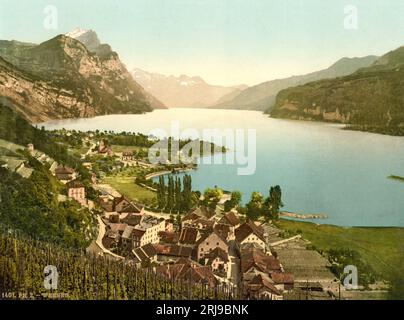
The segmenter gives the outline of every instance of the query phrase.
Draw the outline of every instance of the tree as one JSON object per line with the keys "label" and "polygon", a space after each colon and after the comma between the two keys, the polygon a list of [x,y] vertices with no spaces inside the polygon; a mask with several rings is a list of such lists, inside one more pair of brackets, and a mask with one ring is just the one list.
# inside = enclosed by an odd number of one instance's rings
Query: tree
{"label": "tree", "polygon": [[242,195],[243,194],[239,191],[233,191],[231,194],[231,196],[230,200],[227,200],[224,205],[224,209],[226,212],[229,211],[234,208],[239,206],[241,201]]}
{"label": "tree", "polygon": [[176,212],[180,212],[181,211],[182,203],[181,184],[181,182],[180,178],[176,178],[175,182],[174,195],[174,209]]}
{"label": "tree", "polygon": [[184,175],[183,180],[183,184],[182,201],[181,210],[185,212],[189,211],[191,209],[192,205],[192,183],[191,176],[189,175]]}
{"label": "tree", "polygon": [[205,190],[204,194],[204,198],[202,202],[202,204],[212,209],[216,209],[217,204],[218,204],[221,199],[223,195],[223,191],[219,188],[215,188],[213,189],[209,188]]}
{"label": "tree", "polygon": [[259,192],[253,192],[251,195],[250,201],[248,202],[246,206],[247,212],[247,217],[252,220],[256,220],[262,215],[263,211],[263,199],[264,201],[262,194]]}
{"label": "tree", "polygon": [[172,176],[170,175],[168,178],[168,188],[166,206],[166,210],[170,212],[174,209],[175,201],[174,197],[175,189],[174,180]]}
{"label": "tree", "polygon": [[176,217],[176,223],[179,231],[181,231],[182,227],[182,219],[180,214],[177,214]]}
{"label": "tree", "polygon": [[159,181],[157,189],[157,197],[158,205],[159,209],[164,210],[164,207],[165,209],[167,203],[166,190],[165,181],[163,176],[159,176]]}
{"label": "tree", "polygon": [[275,186],[270,188],[269,196],[265,201],[265,206],[267,207],[268,211],[269,218],[276,219],[280,218],[279,217],[280,208],[284,206],[283,202],[282,201],[282,194],[281,187],[278,185]]}

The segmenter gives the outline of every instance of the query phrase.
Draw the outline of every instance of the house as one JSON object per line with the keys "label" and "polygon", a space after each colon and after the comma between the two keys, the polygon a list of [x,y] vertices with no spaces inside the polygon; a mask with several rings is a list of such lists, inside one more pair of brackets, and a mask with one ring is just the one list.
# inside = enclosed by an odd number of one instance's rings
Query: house
{"label": "house", "polygon": [[205,261],[204,265],[205,265],[209,266],[212,270],[213,272],[226,273],[227,273],[228,267],[229,257],[227,252],[217,247],[212,251],[205,256]]}
{"label": "house", "polygon": [[215,215],[215,211],[205,206],[202,206],[191,210],[182,220],[183,226],[185,222],[186,223],[192,223],[192,222],[201,218],[207,220],[213,220],[213,219]]}
{"label": "house", "polygon": [[141,222],[136,226],[135,227],[137,230],[144,231],[144,235],[141,237],[140,246],[142,246],[149,243],[155,244],[159,242],[159,232],[164,231],[165,231],[165,220],[166,219],[153,217],[154,216],[145,215],[141,220]]}
{"label": "house", "polygon": [[125,228],[122,234],[121,239],[121,249],[124,255],[126,255],[130,253],[133,249],[137,247],[137,246],[134,245],[134,234],[133,236],[134,227],[126,225],[125,224]]}
{"label": "house", "polygon": [[207,231],[212,230],[213,227],[215,223],[213,220],[209,220],[205,218],[199,218],[191,223],[190,226],[192,226],[198,229],[199,230],[205,230]]}
{"label": "house", "polygon": [[245,287],[245,296],[247,299],[272,300],[282,300],[283,298],[281,291],[276,288],[269,278],[262,275],[256,275]]}
{"label": "house", "polygon": [[192,248],[189,247],[176,244],[155,244],[154,246],[157,252],[157,260],[160,262],[175,262],[182,258],[187,258],[187,259],[191,258],[192,252]]}
{"label": "house", "polygon": [[135,248],[140,247],[143,245],[145,245],[145,241],[143,240],[142,240],[145,233],[145,230],[135,229],[137,228],[131,227],[133,228],[132,231],[131,236],[132,234],[132,240],[130,248],[132,249]]}
{"label": "house", "polygon": [[55,169],[55,175],[59,181],[60,179],[60,181],[65,184],[68,182],[76,179],[77,175],[74,169],[64,166],[60,166]]}
{"label": "house", "polygon": [[114,154],[111,148],[106,145],[103,139],[99,142],[98,149],[98,153],[105,156],[113,156]]}
{"label": "house", "polygon": [[182,229],[180,234],[178,242],[183,245],[194,246],[199,238],[199,233],[197,229],[195,228],[194,228],[187,227]]}
{"label": "house", "polygon": [[248,249],[241,249],[241,271],[243,275],[243,280],[248,282],[255,276],[259,274],[265,274],[269,275],[273,273],[282,273],[283,269],[279,260],[271,255],[265,254],[262,250],[254,248]]}
{"label": "house", "polygon": [[68,194],[68,197],[73,199],[80,203],[82,205],[87,205],[87,203],[85,187],[82,182],[81,182],[77,180],[71,180],[73,181],[69,181],[66,185]]}
{"label": "house", "polygon": [[122,250],[126,252],[131,252],[135,248],[141,247],[147,244],[157,244],[159,241],[159,233],[165,230],[165,220],[162,218],[157,218],[150,216],[143,216],[138,224],[134,226],[125,224],[125,229],[122,235]]}
{"label": "house", "polygon": [[213,230],[216,232],[228,241],[235,240],[235,238],[234,227],[225,224],[221,224],[217,223],[216,225],[215,223]]}
{"label": "house", "polygon": [[229,247],[227,241],[220,235],[216,232],[215,231],[211,232],[205,232],[197,242],[195,247],[195,251],[194,258],[198,261],[205,257],[208,254],[212,251],[217,248],[219,248],[226,252],[228,252]]}
{"label": "house", "polygon": [[274,283],[277,288],[281,291],[288,291],[293,290],[294,286],[294,277],[292,273],[280,272],[274,272],[270,274],[270,276]]}
{"label": "house", "polygon": [[180,259],[176,264],[170,265],[164,265],[156,267],[156,273],[162,275],[168,279],[175,281],[182,281],[191,283],[204,284],[212,288],[217,286],[219,284],[217,279],[210,268],[206,266],[202,266],[189,259]]}
{"label": "house", "polygon": [[201,231],[212,231],[215,221],[206,219],[207,218],[202,218],[198,216],[195,218],[194,216],[193,220],[189,219],[182,222],[182,228],[195,228]]}
{"label": "house", "polygon": [[143,215],[144,213],[144,207],[140,205],[136,204],[135,204],[129,199],[125,196],[120,196],[122,197],[114,198],[113,203],[113,209],[115,212],[122,213],[127,213]]}
{"label": "house", "polygon": [[266,251],[266,243],[264,235],[264,230],[260,227],[256,225],[253,221],[249,221],[239,226],[235,231],[235,238],[237,242],[238,242],[240,246],[250,243],[255,244],[260,247],[263,251]]}
{"label": "house", "polygon": [[112,230],[108,230],[105,234],[102,240],[103,247],[107,249],[107,250],[114,251],[118,249],[120,241],[120,236],[119,232],[113,232]]}
{"label": "house", "polygon": [[229,225],[230,226],[236,228],[240,225],[240,220],[237,216],[233,211],[226,213],[219,221],[218,223],[221,224]]}
{"label": "house", "polygon": [[195,221],[201,218],[196,214],[191,212],[192,213],[188,213],[184,218],[183,216],[181,224],[182,228],[191,227],[194,221]]}
{"label": "house", "polygon": [[127,224],[131,226],[136,226],[141,222],[142,218],[142,216],[138,214],[134,214],[128,213],[130,214],[126,214],[120,215],[121,222]]}
{"label": "house", "polygon": [[168,230],[159,232],[158,237],[159,235],[159,243],[164,244],[175,244],[179,242],[179,240],[180,234],[176,232],[166,231]]}
{"label": "house", "polygon": [[110,223],[120,223],[120,217],[118,213],[111,213],[110,215],[109,213],[108,219]]}
{"label": "house", "polygon": [[126,152],[123,152],[121,157],[122,161],[133,161],[134,159],[134,153],[129,151],[124,151]]}
{"label": "house", "polygon": [[157,262],[157,252],[153,245],[151,244],[147,244],[143,246],[132,250],[132,254],[133,258],[136,262],[142,266],[147,265],[148,265],[153,262]]}
{"label": "house", "polygon": [[124,231],[127,226],[126,224],[118,223],[108,223],[106,227],[107,227],[107,231],[110,230],[115,233],[120,233],[118,234],[122,235]]}

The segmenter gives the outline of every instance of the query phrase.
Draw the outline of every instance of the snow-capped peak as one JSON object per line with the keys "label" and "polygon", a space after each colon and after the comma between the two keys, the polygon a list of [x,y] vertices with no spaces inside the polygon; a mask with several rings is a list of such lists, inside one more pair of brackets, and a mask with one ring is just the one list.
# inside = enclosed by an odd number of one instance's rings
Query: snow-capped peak
{"label": "snow-capped peak", "polygon": [[65,35],[72,38],[77,38],[81,36],[90,31],[91,30],[82,29],[78,27],[76,28],[70,32],[69,32]]}
{"label": "snow-capped peak", "polygon": [[66,36],[73,38],[83,43],[90,51],[94,51],[98,49],[98,48],[101,44],[99,39],[95,31],[85,29],[77,28],[72,31],[66,34]]}

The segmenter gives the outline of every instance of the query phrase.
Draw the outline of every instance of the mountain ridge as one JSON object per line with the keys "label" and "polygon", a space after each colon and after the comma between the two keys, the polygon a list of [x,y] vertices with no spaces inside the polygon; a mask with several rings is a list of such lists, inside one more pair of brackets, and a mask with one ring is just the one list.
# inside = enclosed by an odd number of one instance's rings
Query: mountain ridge
{"label": "mountain ridge", "polygon": [[301,86],[292,87],[279,92],[273,109],[267,111],[272,117],[303,120],[328,121],[349,124],[349,128],[360,130],[397,135],[404,135],[404,93],[402,89],[404,82],[404,46],[383,55],[368,67],[362,68],[350,75],[342,77],[311,82]]}
{"label": "mountain ridge", "polygon": [[212,106],[211,108],[230,109],[239,109],[265,111],[275,102],[276,96],[281,90],[291,87],[304,84],[313,81],[341,76],[350,74],[363,67],[365,67],[373,63],[378,57],[370,55],[369,56],[358,58],[359,57],[349,58],[345,57],[339,60],[326,69],[309,73],[304,75],[292,76],[287,78],[271,80],[248,88],[244,90],[238,95],[229,101]]}
{"label": "mountain ridge", "polygon": [[187,107],[208,107],[216,103],[221,99],[230,94],[238,93],[247,87],[246,85],[232,86],[228,87],[208,84],[205,80],[198,76],[190,76],[182,74],[178,76],[170,75],[165,75],[158,73],[149,72],[139,68],[134,68],[131,73],[135,80],[142,85],[145,89],[155,96],[165,104],[170,107],[186,108]]}
{"label": "mountain ridge", "polygon": [[77,40],[61,34],[40,44],[31,44],[15,41],[0,40],[0,95],[9,99],[15,107],[31,122],[39,122],[56,119],[93,116],[114,113],[139,113],[152,111],[154,108],[165,107],[162,103],[144,91],[142,87],[136,83],[119,59],[118,55],[112,52],[109,56],[100,57],[95,53],[90,52],[85,45]]}

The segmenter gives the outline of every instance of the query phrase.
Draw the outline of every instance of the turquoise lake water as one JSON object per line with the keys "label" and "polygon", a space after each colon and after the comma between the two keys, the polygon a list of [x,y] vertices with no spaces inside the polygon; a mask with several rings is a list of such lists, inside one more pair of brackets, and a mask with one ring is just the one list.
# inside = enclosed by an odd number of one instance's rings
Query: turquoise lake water
{"label": "turquoise lake water", "polygon": [[256,129],[256,172],[252,175],[242,176],[237,174],[238,165],[216,165],[200,164],[197,170],[189,173],[192,177],[194,189],[202,190],[216,185],[226,190],[240,190],[244,195],[244,200],[248,200],[252,191],[259,191],[266,197],[271,185],[281,185],[283,193],[284,210],[302,213],[323,213],[328,215],[328,219],[314,220],[318,223],[327,223],[345,226],[404,226],[404,183],[386,178],[391,174],[404,176],[404,138],[387,136],[353,131],[341,130],[341,126],[331,124],[271,119],[259,112],[248,111],[190,109],[171,109],[156,111],[142,115],[112,115],[85,119],[53,121],[42,124],[48,129],[104,130],[141,132],[148,135],[154,128],[162,131],[153,133],[158,136],[170,135],[171,124],[179,125],[181,130],[189,128],[197,129],[201,134],[203,129]]}

